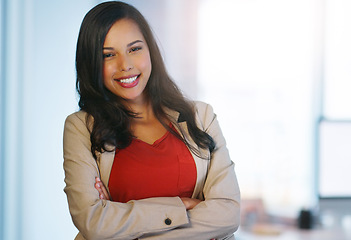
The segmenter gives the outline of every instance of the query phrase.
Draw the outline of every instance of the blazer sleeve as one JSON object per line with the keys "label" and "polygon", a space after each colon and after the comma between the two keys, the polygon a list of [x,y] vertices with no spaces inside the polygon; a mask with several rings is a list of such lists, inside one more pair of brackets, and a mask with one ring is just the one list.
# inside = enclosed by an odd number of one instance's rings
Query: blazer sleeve
{"label": "blazer sleeve", "polygon": [[65,122],[63,143],[64,151],[64,161],[65,181],[66,185],[64,189],[67,196],[70,213],[73,221],[75,225],[83,236],[87,239],[134,239],[146,234],[169,230],[189,223],[188,214],[179,197],[159,198],[152,198],[122,203],[103,200],[100,200],[98,192],[94,187],[95,177],[99,176],[99,169],[95,160],[90,151],[91,146],[90,139],[90,134],[87,128],[85,118],[86,114],[81,112],[70,115]]}
{"label": "blazer sleeve", "polygon": [[146,237],[145,239],[165,239],[169,240],[184,239],[201,240],[214,238],[219,239],[226,238],[232,235],[238,229],[240,222],[240,192],[234,168],[234,164],[230,159],[226,143],[220,128],[219,124],[211,106],[203,103],[197,103],[198,109],[198,119],[201,126],[214,140],[216,144],[216,148],[211,155],[209,168],[203,190],[205,200],[200,203],[194,208],[188,212],[190,221],[188,225],[170,231],[155,235]]}

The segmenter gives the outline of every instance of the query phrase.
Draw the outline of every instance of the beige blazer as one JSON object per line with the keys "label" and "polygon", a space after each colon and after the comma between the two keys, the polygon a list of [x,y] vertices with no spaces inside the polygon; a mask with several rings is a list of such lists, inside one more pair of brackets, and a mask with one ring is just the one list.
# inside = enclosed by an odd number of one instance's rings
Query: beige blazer
{"label": "beige blazer", "polygon": [[[65,192],[67,196],[70,212],[73,222],[80,232],[75,239],[158,239],[177,240],[182,239],[203,240],[215,238],[220,239],[234,239],[234,233],[239,225],[240,193],[234,169],[234,165],[229,156],[225,140],[220,129],[216,116],[211,106],[201,102],[195,102],[196,110],[196,119],[198,126],[212,137],[216,144],[216,149],[210,154],[208,150],[199,149],[204,159],[193,155],[197,170],[197,179],[193,197],[204,200],[191,210],[187,211],[179,197],[162,197],[134,200],[127,203],[121,203],[104,200],[100,200],[98,192],[94,187],[95,177],[100,177],[103,183],[108,186],[109,177],[114,157],[114,152],[105,152],[97,155],[97,162],[93,157],[90,150],[91,145],[89,131],[86,125],[86,113],[82,111],[77,112],[67,117],[65,124],[63,144],[64,150]],[[178,132],[182,131],[185,137],[192,145],[196,146],[190,137],[187,129],[186,122],[179,122],[179,113],[172,111],[167,111]]]}

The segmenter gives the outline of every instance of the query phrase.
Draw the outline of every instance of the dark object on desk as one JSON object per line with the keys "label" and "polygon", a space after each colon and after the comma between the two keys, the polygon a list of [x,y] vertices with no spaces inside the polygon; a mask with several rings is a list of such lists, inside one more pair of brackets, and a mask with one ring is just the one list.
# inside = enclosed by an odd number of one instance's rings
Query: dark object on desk
{"label": "dark object on desk", "polygon": [[301,229],[312,229],[313,223],[313,216],[311,211],[309,210],[301,210],[298,219],[298,227]]}

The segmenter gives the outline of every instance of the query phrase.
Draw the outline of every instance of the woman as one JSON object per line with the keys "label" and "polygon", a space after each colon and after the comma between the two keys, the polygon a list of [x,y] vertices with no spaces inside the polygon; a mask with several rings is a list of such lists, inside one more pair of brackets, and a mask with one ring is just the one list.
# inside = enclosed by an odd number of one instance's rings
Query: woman
{"label": "woman", "polygon": [[81,110],[71,115],[66,119],[64,133],[64,151],[65,189],[73,222],[80,232],[75,239],[234,239],[233,234],[239,226],[239,207],[240,195],[233,164],[229,157],[223,136],[212,108],[206,103],[186,101],[180,91],[167,74],[161,55],[149,26],[144,18],[133,6],[120,2],[106,2],[98,5],[88,12],[82,23],[78,39],[76,56],[77,90],[80,96],[79,105]]}

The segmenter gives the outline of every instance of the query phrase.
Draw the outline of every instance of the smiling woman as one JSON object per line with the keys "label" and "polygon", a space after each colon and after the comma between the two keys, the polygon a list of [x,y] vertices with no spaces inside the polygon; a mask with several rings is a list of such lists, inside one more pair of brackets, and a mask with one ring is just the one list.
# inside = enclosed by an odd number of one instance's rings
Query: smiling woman
{"label": "smiling woman", "polygon": [[215,114],[211,106],[202,102],[196,102],[186,99],[167,73],[158,47],[148,24],[140,12],[130,5],[120,2],[106,2],[98,5],[89,11],[83,20],[78,39],[76,55],[77,87],[80,98],[79,102],[80,110],[66,118],[64,133],[64,166],[67,198],[73,221],[79,232],[76,239],[182,239],[233,239],[239,224],[240,193],[234,170],[234,164],[231,160]]}

